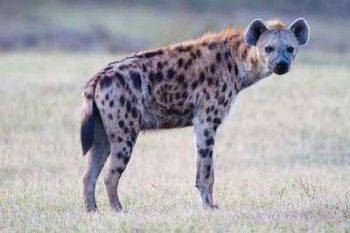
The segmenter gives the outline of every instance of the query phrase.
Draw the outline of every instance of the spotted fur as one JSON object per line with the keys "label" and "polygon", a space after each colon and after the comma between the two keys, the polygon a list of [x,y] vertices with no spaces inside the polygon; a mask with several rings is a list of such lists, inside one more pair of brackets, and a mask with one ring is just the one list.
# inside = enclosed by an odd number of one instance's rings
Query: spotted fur
{"label": "spotted fur", "polygon": [[[97,209],[94,192],[97,178],[109,154],[110,162],[105,179],[106,190],[112,207],[120,212],[122,208],[117,191],[119,180],[128,163],[135,143],[140,130],[179,128],[194,125],[197,141],[196,145],[198,152],[195,185],[199,190],[202,201],[205,206],[214,208],[213,197],[214,172],[213,165],[213,149],[215,142],[215,135],[218,128],[222,123],[239,93],[244,89],[261,79],[271,74],[256,47],[246,45],[243,29],[234,30],[230,27],[219,33],[208,33],[198,39],[149,51],[141,52],[111,63],[99,72],[87,83],[83,95],[83,117],[81,131],[81,137],[83,154],[90,151],[88,164],[84,177],[84,190],[85,204],[88,211],[93,211]],[[288,30],[280,22],[275,22],[267,26],[272,30]]]}

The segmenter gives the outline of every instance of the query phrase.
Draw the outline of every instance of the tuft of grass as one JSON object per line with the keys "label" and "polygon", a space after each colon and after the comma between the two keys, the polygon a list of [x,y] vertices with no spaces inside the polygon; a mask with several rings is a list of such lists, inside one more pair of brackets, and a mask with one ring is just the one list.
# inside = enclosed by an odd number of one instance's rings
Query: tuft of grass
{"label": "tuft of grass", "polygon": [[77,53],[40,53],[28,52],[0,54],[1,81],[0,90],[0,228],[2,232],[104,232],[108,231],[139,232],[296,232],[304,231],[319,232],[345,232],[350,230],[350,120],[350,78],[350,57],[345,55],[313,53],[303,54],[296,62],[291,72],[282,78],[272,76],[241,93],[231,114],[219,131],[214,155],[216,177],[215,198],[221,206],[216,212],[202,209],[194,186],[195,160],[193,129],[169,130],[145,133],[140,136],[129,165],[121,180],[120,195],[127,212],[118,214],[110,209],[101,179],[98,183],[96,192],[100,213],[86,214],[83,207],[81,178],[86,158],[82,158],[78,139],[81,93],[84,83],[101,67],[120,56]]}

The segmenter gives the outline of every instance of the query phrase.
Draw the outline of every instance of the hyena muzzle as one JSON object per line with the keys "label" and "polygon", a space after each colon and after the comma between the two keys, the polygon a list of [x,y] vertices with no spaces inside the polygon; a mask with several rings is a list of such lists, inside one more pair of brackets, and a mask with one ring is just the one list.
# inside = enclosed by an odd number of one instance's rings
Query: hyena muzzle
{"label": "hyena muzzle", "polygon": [[280,75],[288,72],[300,46],[306,44],[309,38],[309,28],[305,20],[300,18],[295,21],[288,27],[277,21],[272,21],[265,24],[262,20],[254,20],[245,31],[228,28],[220,33],[208,33],[198,39],[149,51],[139,53],[111,63],[95,75],[87,84],[84,90],[83,97],[81,135],[82,150],[84,155],[88,152],[88,161],[83,179],[85,204],[87,211],[96,211],[95,190],[96,181],[108,157],[110,158],[109,167],[104,180],[109,201],[113,209],[121,212],[122,208],[118,195],[118,188],[119,180],[128,163],[138,135],[141,130],[162,129],[195,126],[197,152],[195,186],[198,188],[203,205],[212,208],[217,208],[213,201],[214,170],[213,165],[213,150],[217,128],[223,121],[239,92],[261,79],[274,73]]}

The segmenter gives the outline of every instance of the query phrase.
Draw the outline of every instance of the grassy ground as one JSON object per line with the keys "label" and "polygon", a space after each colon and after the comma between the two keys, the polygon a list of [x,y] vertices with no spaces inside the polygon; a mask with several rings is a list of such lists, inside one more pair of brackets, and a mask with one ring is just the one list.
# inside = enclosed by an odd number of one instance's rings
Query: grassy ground
{"label": "grassy ground", "polygon": [[124,232],[231,232],[235,231],[254,232],[268,231],[289,232],[311,231],[318,232],[345,232],[350,230],[350,74],[350,56],[310,53],[298,58],[293,70],[283,78],[273,76],[240,94],[233,112],[219,131],[215,156],[216,179],[215,197],[221,208],[216,211],[202,210],[194,185],[194,163],[193,128],[146,133],[140,136],[130,163],[122,178],[120,186],[122,202],[128,213],[119,214],[112,212],[109,207],[101,178],[97,188],[97,198],[100,209],[99,214],[85,214],[83,207],[81,177],[86,159],[81,156],[79,138],[80,95],[83,84],[93,73],[113,58],[109,55],[70,54],[10,53],[0,55],[1,84],[0,91],[0,232],[102,232],[118,230]]}

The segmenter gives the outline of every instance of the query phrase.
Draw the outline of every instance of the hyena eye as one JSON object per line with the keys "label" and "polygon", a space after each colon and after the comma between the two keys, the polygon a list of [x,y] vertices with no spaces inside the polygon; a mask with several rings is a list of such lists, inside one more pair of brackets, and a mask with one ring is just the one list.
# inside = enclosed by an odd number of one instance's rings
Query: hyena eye
{"label": "hyena eye", "polygon": [[292,53],[294,52],[294,48],[292,46],[288,46],[290,47],[287,47],[287,52]]}
{"label": "hyena eye", "polygon": [[266,52],[269,53],[273,52],[274,48],[271,46],[266,46],[265,49]]}

